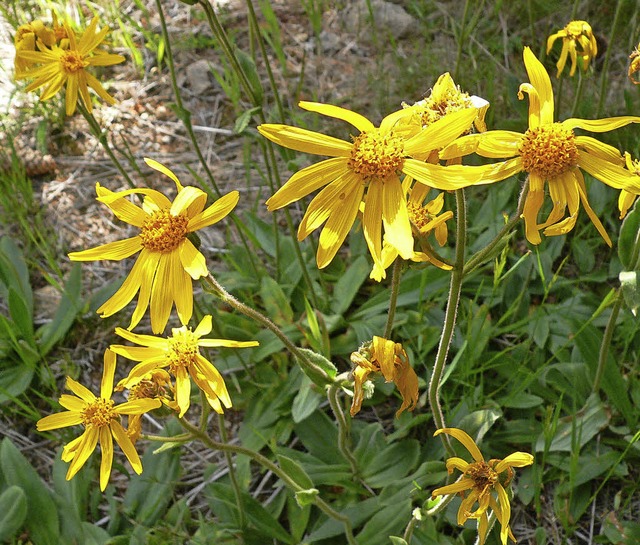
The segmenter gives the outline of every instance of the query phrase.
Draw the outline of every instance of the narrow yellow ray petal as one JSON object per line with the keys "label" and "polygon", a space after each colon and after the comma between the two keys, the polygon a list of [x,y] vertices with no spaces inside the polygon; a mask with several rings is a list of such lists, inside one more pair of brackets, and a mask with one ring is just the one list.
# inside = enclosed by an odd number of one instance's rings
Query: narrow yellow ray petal
{"label": "narrow yellow ray petal", "polygon": [[603,132],[607,132],[615,129],[620,128],[632,123],[640,123],[640,117],[634,116],[621,116],[617,117],[607,118],[596,120],[589,120],[574,118],[568,119],[561,122],[561,125],[566,128],[573,129],[578,128],[598,133]]}
{"label": "narrow yellow ray petal", "polygon": [[540,107],[539,118],[541,124],[553,123],[554,119],[554,101],[553,92],[550,79],[547,71],[528,46],[525,46],[523,55],[525,66],[527,72],[531,83],[537,91],[540,102]]}
{"label": "narrow yellow ray petal", "polygon": [[81,413],[75,410],[72,410],[49,415],[38,420],[37,425],[37,431],[47,431],[80,424],[83,422]]}
{"label": "narrow yellow ray petal", "polygon": [[578,166],[585,170],[595,178],[612,187],[618,189],[622,189],[636,193],[640,193],[640,177],[617,165],[611,163],[605,160],[585,152],[578,151]]}
{"label": "narrow yellow ray petal", "polygon": [[210,206],[203,211],[190,218],[187,228],[188,232],[193,232],[199,229],[215,224],[230,213],[234,209],[238,202],[239,198],[239,191],[232,191],[217,200]]}
{"label": "narrow yellow ray petal", "polygon": [[118,421],[114,420],[110,425],[111,432],[114,438],[124,453],[131,465],[134,471],[138,474],[142,474],[142,464],[138,454],[131,440],[122,426]]}
{"label": "narrow yellow ray petal", "polygon": [[264,124],[257,127],[258,131],[265,137],[277,144],[294,150],[317,155],[323,155],[335,157],[349,157],[354,144],[339,139],[301,128],[286,125],[276,124]]}
{"label": "narrow yellow ray petal", "polygon": [[355,112],[336,106],[327,104],[312,102],[302,101],[297,104],[302,108],[308,111],[312,111],[327,116],[339,119],[348,122],[361,132],[369,131],[375,128],[372,122],[365,117]]}
{"label": "narrow yellow ray petal", "polygon": [[477,463],[485,460],[478,447],[471,437],[467,433],[460,429],[456,428],[440,428],[434,434],[434,436],[444,433],[455,438],[462,443]]}
{"label": "narrow yellow ray petal", "polygon": [[112,242],[93,248],[76,252],[72,252],[68,254],[69,258],[73,261],[113,260],[119,261],[129,257],[142,249],[142,240],[139,235],[130,238]]}
{"label": "narrow yellow ray petal", "polygon": [[386,241],[397,249],[400,256],[404,259],[410,259],[413,254],[414,243],[411,226],[408,214],[405,195],[402,189],[401,183],[397,177],[393,176],[383,182],[383,207],[382,207],[384,231],[384,237]]}
{"label": "narrow yellow ray petal", "polygon": [[106,348],[103,358],[104,365],[102,378],[101,382],[100,397],[104,399],[110,399],[113,391],[113,386],[116,364],[116,353]]}
{"label": "narrow yellow ray petal", "polygon": [[66,480],[70,480],[82,467],[94,450],[97,444],[99,434],[98,429],[89,426],[82,435],[82,438],[77,447],[72,461],[71,462],[66,475]]}
{"label": "narrow yellow ray petal", "polygon": [[111,471],[113,458],[113,442],[110,429],[105,426],[99,429],[99,438],[102,455],[100,469],[100,490],[104,491],[108,483]]}
{"label": "narrow yellow ray petal", "polygon": [[66,382],[66,387],[71,391],[77,396],[83,400],[88,403],[93,403],[97,399],[95,395],[91,391],[81,384],[73,379],[67,375]]}

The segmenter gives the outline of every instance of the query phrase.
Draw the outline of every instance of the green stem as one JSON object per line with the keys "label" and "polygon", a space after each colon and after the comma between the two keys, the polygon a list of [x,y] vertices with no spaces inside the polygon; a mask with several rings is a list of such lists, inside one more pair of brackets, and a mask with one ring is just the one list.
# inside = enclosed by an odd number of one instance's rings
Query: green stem
{"label": "green stem", "polygon": [[611,313],[605,329],[602,342],[600,347],[598,359],[598,364],[592,388],[592,393],[598,393],[600,388],[604,371],[608,357],[609,351],[615,328],[616,322],[624,300],[620,291],[616,291],[615,300]]}
{"label": "green stem", "polygon": [[[611,53],[614,48],[612,47],[607,47],[604,60],[602,67],[601,83],[600,88],[600,93],[596,117],[601,117],[603,107],[606,99],[606,91],[608,79],[608,69]],[[618,23],[620,17],[623,0],[618,0],[617,2],[613,20],[611,27],[608,43],[613,44],[615,43],[614,39]]]}
{"label": "green stem", "polygon": [[501,243],[503,239],[507,237],[518,222],[521,219],[529,186],[529,180],[527,177],[520,194],[516,211],[494,238],[488,245],[474,254],[464,266],[463,276],[466,276],[474,270],[484,262],[487,256],[491,254],[497,245]]}
{"label": "green stem", "polygon": [[583,79],[582,70],[580,67],[578,70],[578,81],[575,92],[574,100],[572,106],[571,113],[571,117],[575,117],[578,105],[580,101],[582,93],[583,87]]}
{"label": "green stem", "polygon": [[[169,69],[171,82],[176,106],[176,112],[183,124],[186,130],[190,141],[197,156],[199,161],[203,168],[210,186],[209,191],[214,193],[217,198],[221,197],[222,193],[216,182],[198,143],[191,120],[191,112],[184,107],[176,74],[170,39],[162,7],[161,0],[156,0],[156,5],[158,12],[165,44],[165,61]],[[233,221],[250,262],[254,275],[259,276],[258,269],[254,259],[255,252],[251,251],[245,236],[241,229],[239,219],[233,212],[229,216]]]}
{"label": "green stem", "polygon": [[232,295],[210,274],[203,278],[205,290],[215,294],[228,304],[243,314],[266,328],[276,335],[294,357],[301,361],[304,361],[306,366],[312,369],[314,373],[320,376],[328,383],[334,382],[323,369],[312,361],[301,351],[288,338],[277,325],[268,318],[256,310],[248,306],[241,302]]}
{"label": "green stem", "polygon": [[[438,429],[446,427],[439,397],[440,385],[445,367],[447,356],[453,336],[456,322],[458,306],[460,299],[463,276],[466,245],[466,202],[464,190],[459,188],[455,193],[456,197],[456,239],[455,264],[451,274],[450,286],[443,328],[431,378],[429,383],[428,398],[435,425]],[[447,435],[443,433],[441,437],[444,446],[450,456],[455,456],[455,452]]]}
{"label": "green stem", "polygon": [[[239,516],[239,524],[240,528],[245,528],[245,515],[241,492],[237,479],[231,451],[225,450],[224,453],[225,458],[229,472],[229,476],[236,500]],[[220,437],[223,443],[228,445],[228,439],[225,425],[224,414],[218,414],[218,422]]]}
{"label": "green stem", "polygon": [[461,20],[460,25],[460,32],[458,38],[458,45],[456,60],[455,69],[453,79],[458,82],[459,70],[460,64],[464,47],[465,35],[465,28],[466,20],[470,3],[469,0],[465,0],[465,3]]}
{"label": "green stem", "polygon": [[78,109],[88,123],[93,134],[98,140],[109,157],[118,170],[132,189],[137,187],[128,174],[114,153],[108,141],[106,132],[102,130],[100,125],[92,113],[88,111],[82,103],[78,101]]}
{"label": "green stem", "polygon": [[[241,446],[217,442],[184,419],[179,419],[181,425],[204,444],[213,450],[245,455],[254,461],[258,463],[278,477],[284,484],[296,493],[307,490],[299,484],[276,464],[264,456],[257,452]],[[314,499],[314,504],[328,516],[344,524],[347,541],[350,545],[357,545],[352,529],[349,518],[339,513],[329,506],[326,502],[316,495]]]}
{"label": "green stem", "polygon": [[404,263],[403,259],[398,256],[394,262],[390,291],[389,307],[386,324],[384,332],[384,339],[391,339],[391,335],[395,316],[399,291],[400,280],[402,273]]}
{"label": "green stem", "polygon": [[335,383],[329,387],[327,394],[328,400],[336,419],[338,426],[338,448],[349,464],[353,475],[356,479],[360,480],[359,471],[356,460],[350,449],[350,427],[345,414],[338,397],[338,393],[341,387],[339,384]]}

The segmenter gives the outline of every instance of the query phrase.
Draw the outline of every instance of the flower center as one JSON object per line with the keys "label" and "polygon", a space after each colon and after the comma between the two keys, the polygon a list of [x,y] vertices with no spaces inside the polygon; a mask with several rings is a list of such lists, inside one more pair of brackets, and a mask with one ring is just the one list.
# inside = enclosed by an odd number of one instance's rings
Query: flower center
{"label": "flower center", "polygon": [[63,71],[69,74],[73,74],[84,69],[89,63],[84,60],[83,56],[76,51],[72,50],[66,50],[60,58],[60,61]]}
{"label": "flower center", "polygon": [[118,418],[118,414],[114,411],[114,401],[101,398],[97,398],[94,402],[88,405],[82,412],[83,424],[87,427],[91,426],[98,428],[109,425],[111,421]]}
{"label": "flower center", "polygon": [[187,230],[188,219],[185,215],[173,216],[169,210],[164,209],[154,212],[150,217],[145,220],[141,229],[140,235],[143,247],[159,252],[170,252],[176,249],[186,236]]}
{"label": "flower center", "polygon": [[470,465],[465,472],[466,475],[473,480],[475,489],[482,495],[498,481],[499,475],[485,462],[475,462]]}
{"label": "flower center", "polygon": [[418,231],[422,230],[427,224],[433,220],[436,216],[429,213],[425,207],[421,206],[414,202],[408,202],[407,207],[409,218],[412,225],[415,226]]}
{"label": "flower center", "polygon": [[198,343],[197,345],[198,338],[190,331],[185,329],[177,332],[175,329],[173,335],[169,340],[170,350],[168,357],[170,362],[169,367],[170,371],[175,375],[175,371],[179,367],[187,368],[196,363],[199,352]]}
{"label": "flower center", "polygon": [[544,178],[551,178],[563,173],[577,164],[578,152],[573,131],[565,128],[559,123],[554,123],[527,130],[519,147],[519,152],[522,158],[524,171],[537,174]]}
{"label": "flower center", "polygon": [[402,168],[404,161],[404,145],[402,140],[390,132],[383,135],[378,128],[370,131],[366,131],[355,137],[350,157],[348,161],[348,167],[354,172],[366,180],[374,178],[384,179],[394,174]]}

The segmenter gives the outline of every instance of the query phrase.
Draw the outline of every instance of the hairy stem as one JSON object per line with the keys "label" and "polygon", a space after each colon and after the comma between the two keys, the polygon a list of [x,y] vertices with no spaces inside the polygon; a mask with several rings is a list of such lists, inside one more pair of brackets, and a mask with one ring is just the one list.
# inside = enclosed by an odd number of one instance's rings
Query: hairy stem
{"label": "hairy stem", "polygon": [[390,339],[393,327],[399,291],[400,280],[402,275],[403,264],[403,260],[398,256],[394,262],[392,274],[392,279],[390,289],[389,307],[386,324],[384,332],[384,339]]}

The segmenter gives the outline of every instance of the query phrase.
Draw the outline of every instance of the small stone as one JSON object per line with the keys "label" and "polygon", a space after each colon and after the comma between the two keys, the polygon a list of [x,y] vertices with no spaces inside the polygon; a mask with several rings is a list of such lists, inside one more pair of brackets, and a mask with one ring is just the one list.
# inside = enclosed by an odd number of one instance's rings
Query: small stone
{"label": "small stone", "polygon": [[212,70],[214,66],[211,62],[205,59],[202,59],[190,64],[186,68],[186,79],[185,83],[189,86],[193,94],[200,95],[214,87],[214,79],[212,74]]}
{"label": "small stone", "polygon": [[401,6],[385,0],[357,0],[343,12],[343,19],[347,28],[351,28],[360,31],[371,26],[370,16],[373,15],[373,26],[377,32],[384,33],[389,33],[396,39],[403,38],[407,36],[416,29],[417,24],[414,18],[405,11]]}

